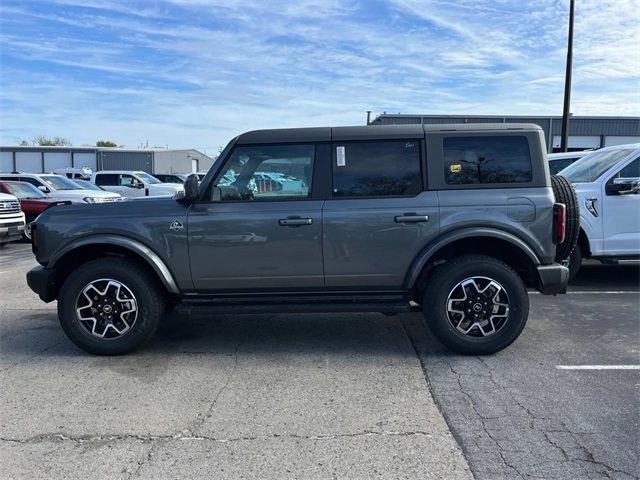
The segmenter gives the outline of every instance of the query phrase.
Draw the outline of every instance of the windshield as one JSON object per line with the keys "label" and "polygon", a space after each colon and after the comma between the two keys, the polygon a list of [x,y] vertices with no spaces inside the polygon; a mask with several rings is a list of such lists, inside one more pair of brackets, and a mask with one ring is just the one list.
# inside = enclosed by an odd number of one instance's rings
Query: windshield
{"label": "windshield", "polygon": [[78,184],[81,188],[86,190],[103,191],[100,187],[86,180],[75,179],[74,182]]}
{"label": "windshield", "polygon": [[593,182],[619,161],[633,152],[633,149],[623,149],[619,150],[610,150],[598,151],[585,156],[570,165],[559,173],[572,183],[586,183]]}
{"label": "windshield", "polygon": [[45,194],[34,186],[28,183],[21,182],[19,183],[5,183],[5,185],[10,192],[12,194],[20,199],[35,199],[48,198]]}
{"label": "windshield", "polygon": [[163,183],[159,181],[159,180],[152,176],[144,172],[140,172],[136,173],[137,178],[138,177],[148,184],[154,184]]}
{"label": "windshield", "polygon": [[81,190],[82,188],[76,183],[70,180],[65,177],[57,175],[44,175],[39,177],[55,190]]}

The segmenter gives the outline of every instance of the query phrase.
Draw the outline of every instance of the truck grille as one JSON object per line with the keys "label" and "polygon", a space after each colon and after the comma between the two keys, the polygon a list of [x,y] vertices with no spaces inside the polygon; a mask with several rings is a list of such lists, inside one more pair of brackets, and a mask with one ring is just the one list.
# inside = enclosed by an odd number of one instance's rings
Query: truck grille
{"label": "truck grille", "polygon": [[0,201],[0,215],[12,214],[15,213],[20,213],[20,205],[18,201],[12,200],[7,201]]}

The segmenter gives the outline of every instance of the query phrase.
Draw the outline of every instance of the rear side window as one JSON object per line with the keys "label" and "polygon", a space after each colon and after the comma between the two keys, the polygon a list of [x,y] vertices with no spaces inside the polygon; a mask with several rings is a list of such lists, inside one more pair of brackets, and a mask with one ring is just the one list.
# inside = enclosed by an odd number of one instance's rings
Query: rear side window
{"label": "rear side window", "polygon": [[532,170],[529,146],[526,136],[493,136],[459,137],[446,137],[443,142],[444,158],[444,171],[446,183],[452,185],[479,184],[519,183],[531,182],[532,178]]}
{"label": "rear side window", "polygon": [[407,141],[349,142],[334,145],[335,153],[333,165],[333,197],[413,196],[422,191],[422,184],[420,152],[420,144],[418,140],[405,140]]}
{"label": "rear side window", "polygon": [[114,186],[118,185],[118,174],[97,174],[95,180],[96,185],[110,186]]}

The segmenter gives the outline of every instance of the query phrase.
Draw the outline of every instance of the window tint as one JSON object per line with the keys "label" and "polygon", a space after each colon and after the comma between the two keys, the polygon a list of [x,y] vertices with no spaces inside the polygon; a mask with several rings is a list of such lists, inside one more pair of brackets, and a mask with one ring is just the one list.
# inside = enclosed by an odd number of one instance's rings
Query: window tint
{"label": "window tint", "polygon": [[409,196],[414,196],[422,191],[422,181],[420,165],[420,144],[418,140],[406,140],[408,141],[370,142],[358,142],[334,144],[335,156],[333,167],[333,197]]}
{"label": "window tint", "polygon": [[583,157],[568,167],[562,172],[562,176],[573,183],[593,182],[616,164],[616,163],[632,153],[633,149],[614,149],[612,150],[603,150],[594,152]]}
{"label": "window tint", "polygon": [[559,172],[579,159],[577,158],[566,158],[564,159],[550,160],[549,165],[550,172],[553,176]]}
{"label": "window tint", "polygon": [[621,170],[617,176],[619,178],[640,178],[640,157],[637,158]]}
{"label": "window tint", "polygon": [[114,186],[118,185],[118,174],[97,174],[95,180],[96,185]]}
{"label": "window tint", "polygon": [[[315,145],[273,145],[271,146],[256,146],[238,147],[232,154],[226,163],[215,184],[221,201],[274,199],[283,198],[304,198],[309,196],[311,192],[312,176],[315,151]],[[211,193],[211,199],[217,199],[215,188]]]}
{"label": "window tint", "polygon": [[445,179],[447,184],[483,184],[506,183],[520,183],[532,181],[532,172],[529,147],[526,136],[479,136],[477,137],[446,137],[443,142],[444,156]]}

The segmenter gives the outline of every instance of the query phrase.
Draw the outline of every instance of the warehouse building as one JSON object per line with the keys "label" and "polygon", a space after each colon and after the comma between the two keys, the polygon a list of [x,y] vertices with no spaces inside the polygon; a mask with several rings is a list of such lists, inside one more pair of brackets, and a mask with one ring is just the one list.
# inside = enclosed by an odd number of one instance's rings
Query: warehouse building
{"label": "warehouse building", "polygon": [[187,173],[207,170],[212,166],[214,159],[194,149],[173,150],[163,149],[138,149],[130,150],[118,148],[38,146],[29,147],[17,146],[0,147],[0,172],[44,173],[67,167],[78,168],[87,167],[94,171],[105,170],[141,170],[151,174],[158,173]]}
{"label": "warehouse building", "polygon": [[[590,116],[571,116],[569,124],[568,150],[584,150],[631,143],[640,143],[640,117]],[[450,115],[420,115],[388,114],[384,113],[376,118],[370,123],[374,125],[407,124],[439,124],[462,123],[533,123],[538,125],[544,130],[548,153],[560,151],[561,138],[562,117],[557,116],[510,116]]]}

